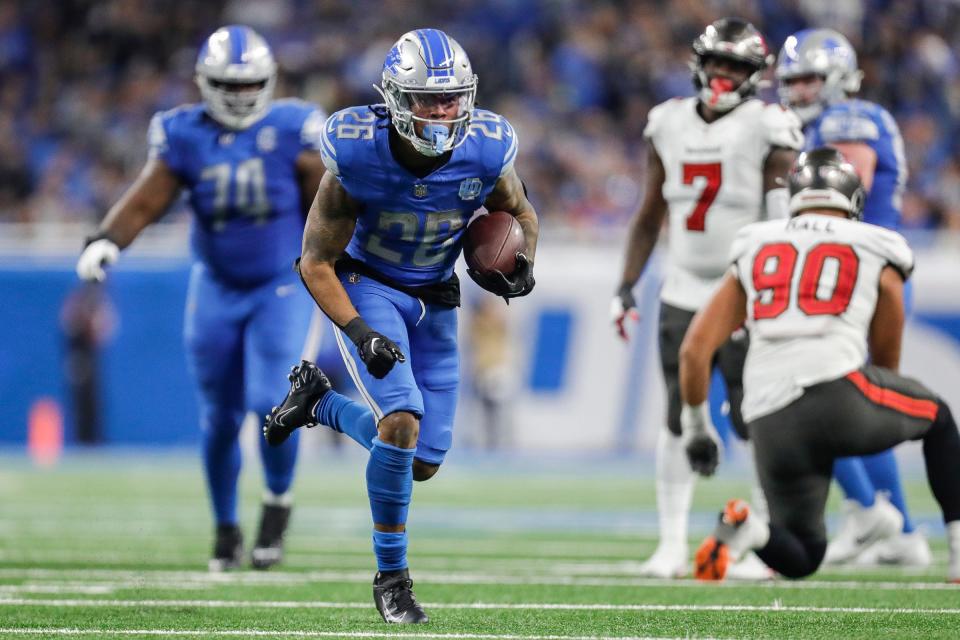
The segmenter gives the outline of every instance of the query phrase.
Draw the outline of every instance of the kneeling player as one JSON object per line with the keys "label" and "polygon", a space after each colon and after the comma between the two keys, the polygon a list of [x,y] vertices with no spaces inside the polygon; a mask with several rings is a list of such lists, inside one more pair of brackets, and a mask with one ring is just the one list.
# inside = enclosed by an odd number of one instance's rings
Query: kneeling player
{"label": "kneeling player", "polygon": [[[729,562],[750,548],[775,571],[794,579],[812,574],[821,564],[826,546],[824,512],[834,460],[838,457],[871,454],[908,440],[922,440],[928,480],[945,517],[950,553],[949,579],[960,582],[960,474],[955,465],[960,456],[960,434],[948,406],[922,384],[898,374],[903,317],[903,286],[913,267],[913,256],[904,239],[894,232],[859,221],[864,192],[854,168],[835,149],[821,148],[803,154],[789,177],[791,220],[759,223],[743,228],[732,248],[732,268],[715,296],[695,318],[681,348],[682,428],[695,434],[687,453],[693,458],[716,455],[706,431],[709,418],[705,403],[711,358],[718,347],[744,320],[752,336],[745,369],[745,396],[742,408],[755,449],[756,464],[769,509],[769,524],[751,513],[746,502],[730,500],[713,535],[705,540],[696,554],[696,576],[702,579],[723,579]],[[900,532],[900,518],[877,519],[867,534],[882,540]]]}

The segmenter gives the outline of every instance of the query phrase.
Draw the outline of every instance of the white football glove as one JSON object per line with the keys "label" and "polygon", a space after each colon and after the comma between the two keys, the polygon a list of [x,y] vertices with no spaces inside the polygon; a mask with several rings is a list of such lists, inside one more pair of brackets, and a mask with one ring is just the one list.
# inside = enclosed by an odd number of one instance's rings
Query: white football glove
{"label": "white football glove", "polygon": [[696,406],[686,405],[682,406],[680,419],[681,423],[682,437],[685,443],[685,450],[692,470],[702,476],[712,476],[720,462],[723,451],[723,444],[711,420],[708,402]]}
{"label": "white football glove", "polygon": [[104,281],[106,274],[103,267],[114,264],[119,256],[119,247],[111,240],[104,238],[100,238],[87,245],[78,260],[76,267],[77,274],[83,281]]}
{"label": "white football glove", "polygon": [[638,321],[640,316],[636,308],[636,301],[633,295],[631,287],[623,286],[614,297],[611,302],[610,309],[610,313],[611,319],[615,326],[619,336],[625,341],[629,340],[625,325],[628,319],[634,322]]}

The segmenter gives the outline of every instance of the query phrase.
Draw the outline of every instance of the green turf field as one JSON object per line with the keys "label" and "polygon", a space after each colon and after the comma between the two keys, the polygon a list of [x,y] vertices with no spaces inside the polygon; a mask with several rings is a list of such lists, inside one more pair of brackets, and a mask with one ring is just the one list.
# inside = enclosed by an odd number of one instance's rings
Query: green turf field
{"label": "green turf field", "polygon": [[[432,481],[416,485],[410,522],[412,571],[416,593],[433,620],[424,627],[387,627],[373,608],[370,585],[374,570],[360,457],[305,456],[301,466],[287,561],[281,571],[206,574],[211,527],[196,453],[186,451],[160,457],[129,454],[69,455],[56,469],[39,471],[11,453],[0,457],[0,638],[312,638],[734,638],[960,638],[960,587],[944,583],[946,551],[941,535],[933,535],[935,566],[919,573],[885,569],[823,571],[809,581],[711,585],[637,578],[634,570],[656,543],[651,461],[542,459],[532,466],[516,459],[455,460]],[[743,482],[731,474],[699,485],[691,527],[698,540],[710,528],[714,512],[732,494],[747,496]],[[259,472],[250,464],[244,474],[243,520],[249,540],[257,511]],[[917,519],[936,523],[936,508],[920,479],[909,486]]]}

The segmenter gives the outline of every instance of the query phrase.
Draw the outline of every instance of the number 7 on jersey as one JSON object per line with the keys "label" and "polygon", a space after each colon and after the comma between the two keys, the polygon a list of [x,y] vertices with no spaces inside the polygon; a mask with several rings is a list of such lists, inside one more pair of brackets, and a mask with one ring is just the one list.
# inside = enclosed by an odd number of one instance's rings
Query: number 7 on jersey
{"label": "number 7 on jersey", "polygon": [[722,182],[722,165],[718,162],[712,163],[682,163],[682,183],[691,186],[696,178],[706,178],[705,185],[693,210],[686,220],[686,228],[690,231],[705,232],[705,220],[709,209],[716,197]]}

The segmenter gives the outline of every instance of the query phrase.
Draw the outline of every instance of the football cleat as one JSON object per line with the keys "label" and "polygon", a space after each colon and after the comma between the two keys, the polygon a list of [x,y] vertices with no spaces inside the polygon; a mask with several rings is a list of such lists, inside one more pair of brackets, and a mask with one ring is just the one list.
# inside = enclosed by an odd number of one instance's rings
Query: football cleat
{"label": "football cleat", "polygon": [[650,558],[641,564],[637,572],[639,576],[666,579],[682,578],[687,576],[689,571],[688,556],[688,550],[686,544],[680,544],[670,545],[661,543]]}
{"label": "football cleat", "polygon": [[255,544],[251,552],[251,562],[254,569],[267,569],[281,561],[283,557],[284,543],[284,535],[288,525],[292,507],[288,506],[264,504],[262,511],[258,534]]}
{"label": "football cleat", "polygon": [[374,578],[373,587],[373,594],[376,607],[386,623],[408,624],[416,624],[425,623],[429,620],[422,607],[417,601],[412,590],[413,582],[410,578],[407,568],[400,571],[384,573],[378,572]]}
{"label": "football cleat", "polygon": [[740,561],[729,564],[726,573],[726,578],[730,580],[745,581],[754,581],[759,582],[775,579],[775,572],[769,567],[754,553],[747,553]]}
{"label": "football cleat", "polygon": [[917,530],[909,533],[901,533],[890,538],[876,543],[857,556],[854,563],[860,566],[889,565],[923,568],[930,566],[932,562],[932,554],[928,541],[921,531]]}
{"label": "football cleat", "polygon": [[853,562],[859,555],[878,542],[895,536],[901,531],[903,519],[901,514],[889,501],[886,497],[878,493],[873,506],[866,508],[851,500],[846,500],[843,506],[844,520],[838,533],[828,544],[824,559],[824,564],[837,565]]}
{"label": "football cleat", "polygon": [[311,362],[304,360],[298,365],[294,365],[288,377],[292,387],[279,407],[274,407],[270,414],[266,416],[263,428],[264,437],[271,446],[277,446],[285,442],[293,431],[300,427],[315,427],[318,423],[315,414],[317,406],[325,394],[331,390],[331,385],[326,375]]}
{"label": "football cleat", "polygon": [[212,558],[209,561],[208,567],[210,572],[219,573],[239,569],[241,566],[243,554],[243,546],[242,533],[237,525],[218,525]]}
{"label": "football cleat", "polygon": [[764,526],[752,526],[749,506],[744,500],[731,499],[721,513],[713,534],[703,541],[696,552],[694,562],[694,575],[698,580],[713,581],[723,580],[727,575],[732,562],[736,561],[746,551],[759,545],[761,539],[767,535],[759,533]]}

